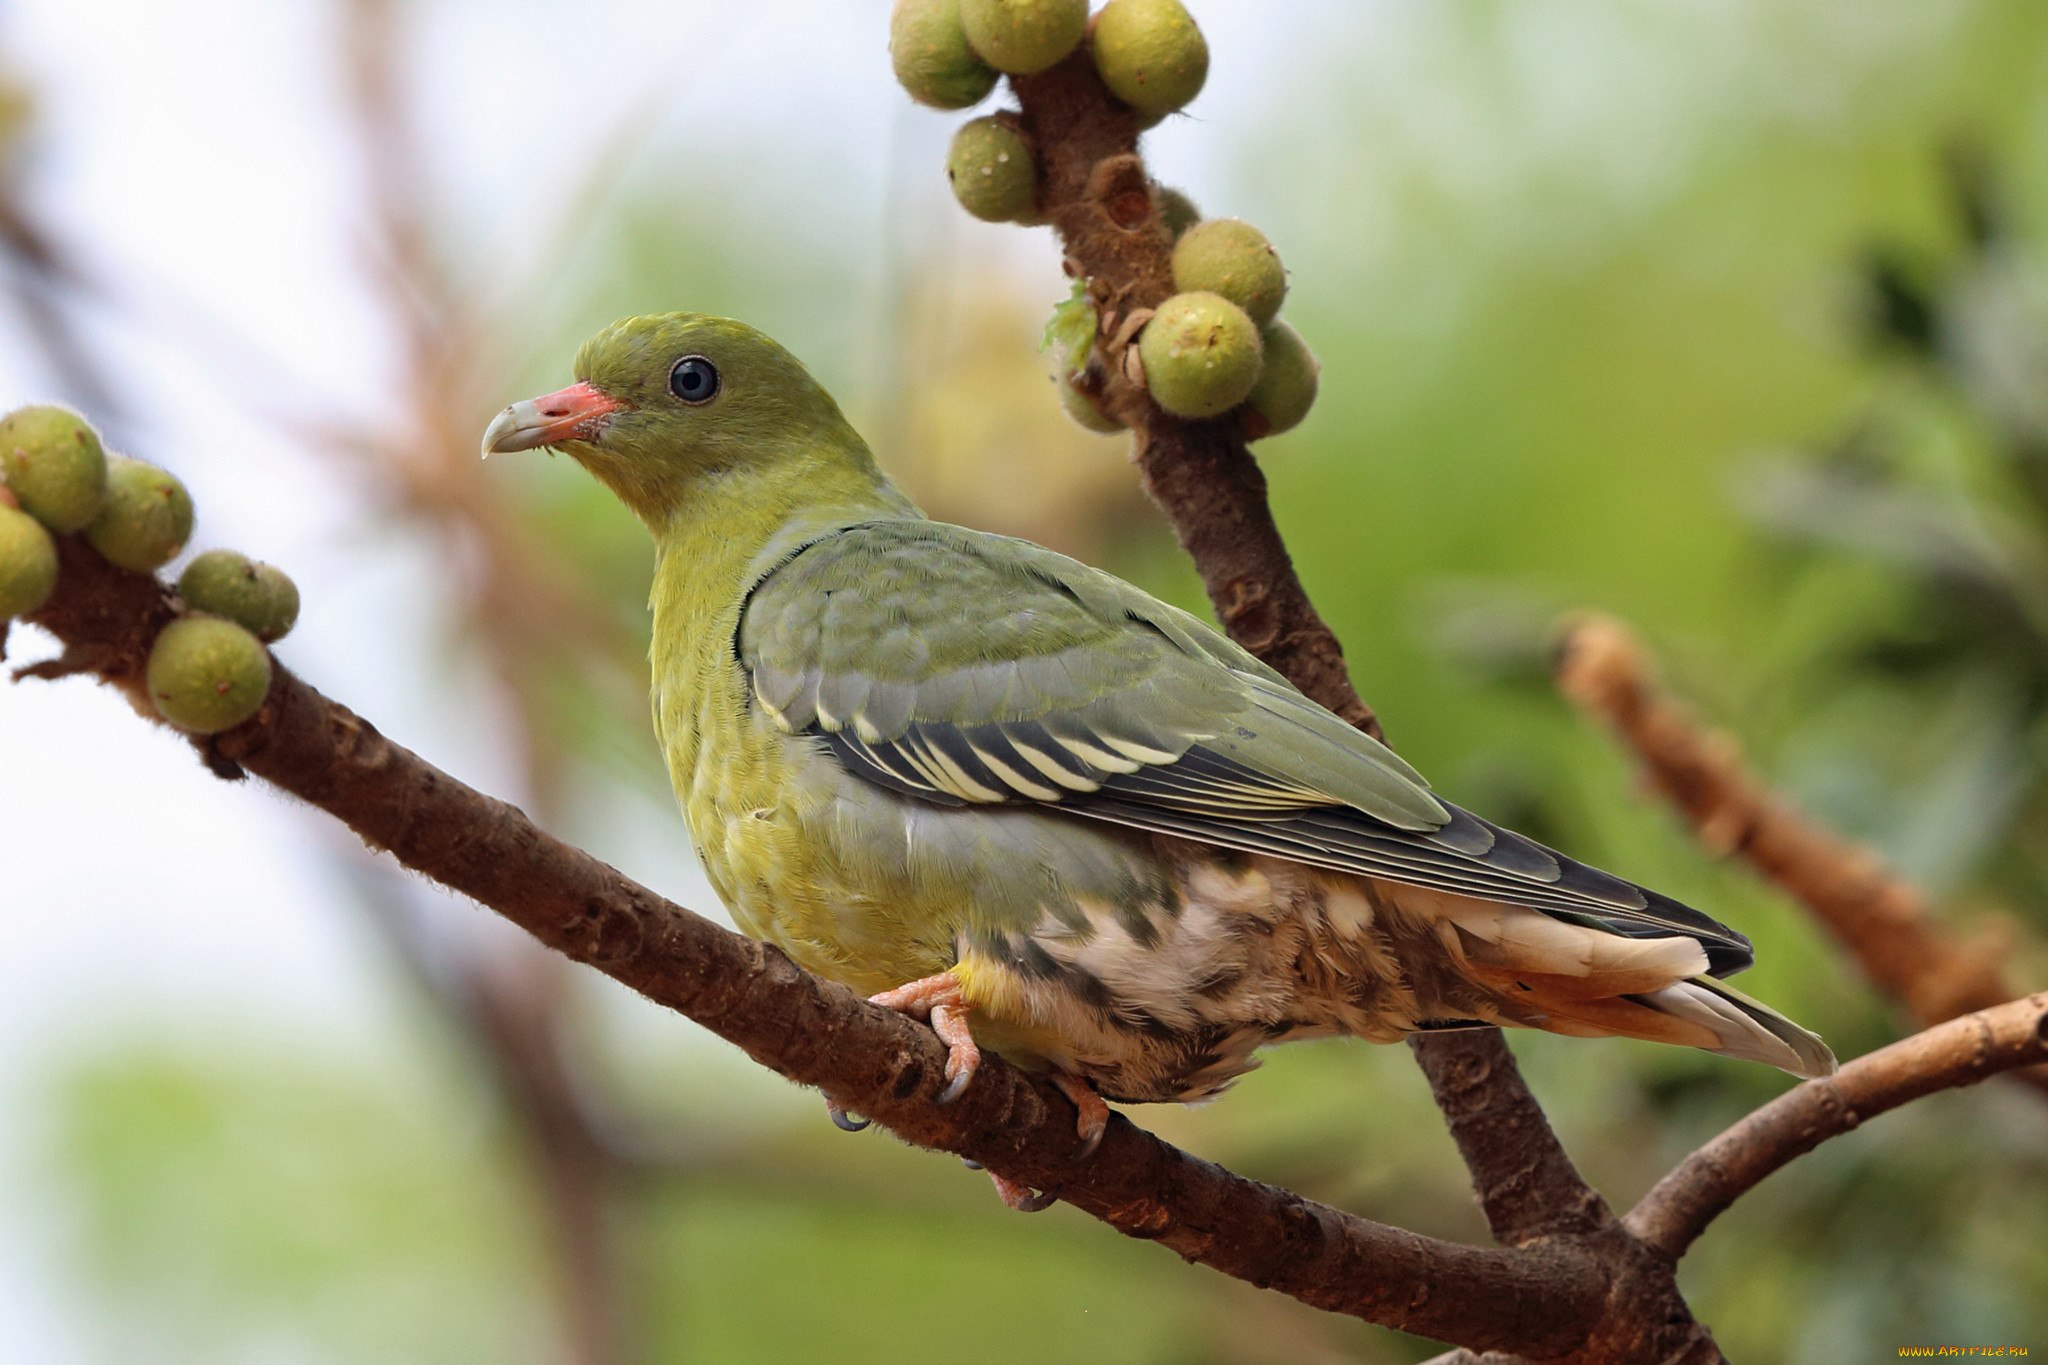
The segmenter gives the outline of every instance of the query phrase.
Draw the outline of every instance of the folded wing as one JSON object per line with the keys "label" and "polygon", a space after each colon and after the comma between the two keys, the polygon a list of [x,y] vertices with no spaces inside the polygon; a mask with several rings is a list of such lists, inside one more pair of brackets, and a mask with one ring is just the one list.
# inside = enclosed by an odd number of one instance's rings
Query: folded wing
{"label": "folded wing", "polygon": [[943,804],[1039,804],[1086,818],[1529,909],[1632,938],[1689,937],[1705,947],[1711,972],[1723,976],[1750,964],[1748,940],[1698,911],[1566,857],[1434,797],[1422,777],[1384,746],[1314,703],[1212,628],[1116,579],[1032,544],[926,521],[887,521],[848,529],[808,546],[761,581],[748,598],[736,646],[763,709],[790,733],[811,736],[850,773],[909,798]]}

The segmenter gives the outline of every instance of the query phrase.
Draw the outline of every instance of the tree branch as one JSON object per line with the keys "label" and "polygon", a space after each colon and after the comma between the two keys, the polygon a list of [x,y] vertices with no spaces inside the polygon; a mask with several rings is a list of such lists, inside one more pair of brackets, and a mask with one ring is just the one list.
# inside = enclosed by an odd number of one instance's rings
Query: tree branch
{"label": "tree branch", "polygon": [[[1733,738],[1706,730],[1689,710],[1660,689],[1645,647],[1624,624],[1606,616],[1587,616],[1572,625],[1559,652],[1557,686],[1574,703],[1614,731],[1641,763],[1648,784],[1684,816],[1701,844],[1716,855],[1736,854],[1807,909],[1853,957],[1876,988],[1899,1003],[1924,1027],[2016,998],[1998,964],[2009,948],[1997,934],[1962,943],[1931,916],[1925,895],[1872,852],[1834,834],[1773,793],[1746,766]],[[2014,1075],[2048,1098],[2048,1071],[2030,1070]]]}
{"label": "tree branch", "polygon": [[[249,723],[195,744],[217,774],[253,773],[340,819],[371,845],[509,918],[544,943],[704,1025],[778,1073],[823,1091],[916,1144],[956,1153],[1043,1189],[1132,1237],[1161,1242],[1187,1259],[1324,1309],[1461,1344],[1561,1356],[1588,1337],[1607,1297],[1607,1275],[1593,1256],[1566,1242],[1538,1254],[1451,1244],[1351,1216],[1191,1157],[1117,1117],[1095,1158],[1075,1162],[1074,1109],[1059,1093],[990,1057],[962,1100],[940,1109],[944,1051],[930,1031],[803,972],[773,948],[730,932],[657,896],[591,856],[542,832],[514,807],[476,792],[382,735],[278,665],[266,705]],[[113,569],[74,537],[60,537],[60,587],[31,621],[57,635],[66,652],[36,676],[89,673],[122,690],[148,715],[140,681],[150,640],[175,614],[175,601],[154,579]]]}
{"label": "tree branch", "polygon": [[[1040,167],[1039,208],[1060,234],[1072,273],[1086,279],[1099,316],[1097,358],[1089,372],[1104,407],[1133,430],[1135,463],[1199,573],[1219,619],[1230,636],[1330,710],[1379,738],[1381,726],[1350,680],[1339,641],[1308,598],[1273,518],[1264,477],[1231,416],[1198,422],[1166,414],[1126,372],[1125,354],[1138,330],[1130,323],[1171,296],[1170,239],[1155,210],[1151,183],[1136,149],[1136,118],[1103,90],[1085,50],[1040,75],[1011,78]],[[1410,1043],[1451,1126],[1493,1233],[1508,1245],[1559,1231],[1589,1229],[1613,1217],[1576,1171],[1522,1077],[1498,1030],[1416,1037]]]}
{"label": "tree branch", "polygon": [[1975,1084],[1993,1075],[2048,1061],[2048,993],[2040,993],[1953,1019],[1850,1062],[1831,1078],[1807,1082],[1743,1118],[1690,1156],[1646,1194],[1624,1221],[1637,1237],[1669,1258],[1680,1257],[1712,1220],[1769,1175],[1829,1138],[1851,1131],[1870,1118],[1937,1091]]}
{"label": "tree branch", "polygon": [[1593,1234],[1616,1221],[1605,1200],[1584,1181],[1551,1129],[1545,1114],[1521,1077],[1499,1029],[1411,1035],[1408,1041],[1473,1179],[1475,1191],[1492,1233],[1502,1243],[1517,1246],[1556,1236]]}

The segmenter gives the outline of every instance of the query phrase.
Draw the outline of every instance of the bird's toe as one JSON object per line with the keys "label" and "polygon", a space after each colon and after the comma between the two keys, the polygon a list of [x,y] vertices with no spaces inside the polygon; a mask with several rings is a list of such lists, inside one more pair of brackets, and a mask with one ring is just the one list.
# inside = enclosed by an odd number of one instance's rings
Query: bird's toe
{"label": "bird's toe", "polygon": [[1049,1192],[1035,1190],[1029,1185],[1014,1181],[993,1172],[988,1172],[998,1195],[1007,1207],[1017,1212],[1032,1213],[1043,1211],[1057,1201],[1057,1196]]}
{"label": "bird's toe", "polygon": [[1109,1107],[1092,1085],[1083,1078],[1068,1072],[1057,1071],[1052,1073],[1050,1079],[1075,1106],[1078,1112],[1077,1133],[1083,1144],[1078,1158],[1085,1160],[1093,1156],[1103,1140],[1110,1116]]}

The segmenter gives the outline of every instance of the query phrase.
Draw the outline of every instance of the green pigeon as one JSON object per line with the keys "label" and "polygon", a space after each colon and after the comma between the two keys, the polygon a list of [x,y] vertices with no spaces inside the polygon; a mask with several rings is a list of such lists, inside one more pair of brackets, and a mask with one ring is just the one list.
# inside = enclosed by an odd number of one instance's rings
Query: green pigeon
{"label": "green pigeon", "polygon": [[[1053,1079],[1076,1103],[1091,1144],[1108,1118],[1104,1102],[1198,1101],[1221,1093],[1273,1041],[1341,1034],[1388,1042],[1419,1031],[1496,1024],[1682,1044],[1818,1077],[1835,1066],[1821,1039],[1717,980],[1751,964],[1750,942],[1697,910],[1571,859],[1444,801],[1394,752],[1332,714],[1209,625],[1113,576],[1028,542],[929,520],[891,483],[833,400],[790,353],[754,329],[721,317],[679,312],[618,321],[580,348],[569,388],[507,407],[488,427],[484,453],[557,447],[613,489],[654,538],[652,693],[655,726],[698,857],[738,925],[815,972],[929,1021],[948,1046],[949,1098],[969,1084],[982,1046]],[[1032,1196],[997,1182],[1013,1204]]]}

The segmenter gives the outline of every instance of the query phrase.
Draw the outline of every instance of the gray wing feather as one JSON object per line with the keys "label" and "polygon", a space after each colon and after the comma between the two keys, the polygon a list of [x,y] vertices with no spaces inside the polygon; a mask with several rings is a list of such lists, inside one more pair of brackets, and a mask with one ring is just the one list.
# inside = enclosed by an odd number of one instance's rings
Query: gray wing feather
{"label": "gray wing feather", "polygon": [[[853,528],[805,549],[756,586],[743,612],[739,648],[761,705],[789,732],[810,735],[847,771],[911,799],[946,805],[1034,804],[1156,833],[1528,908],[1632,937],[1683,935],[1701,940],[1716,976],[1749,965],[1748,940],[1698,911],[1559,854],[1434,797],[1419,774],[1383,746],[1315,703],[1211,628],[1127,585],[1036,546],[928,522],[888,522]],[[932,608],[928,584],[956,586],[987,609],[971,621]]]}

